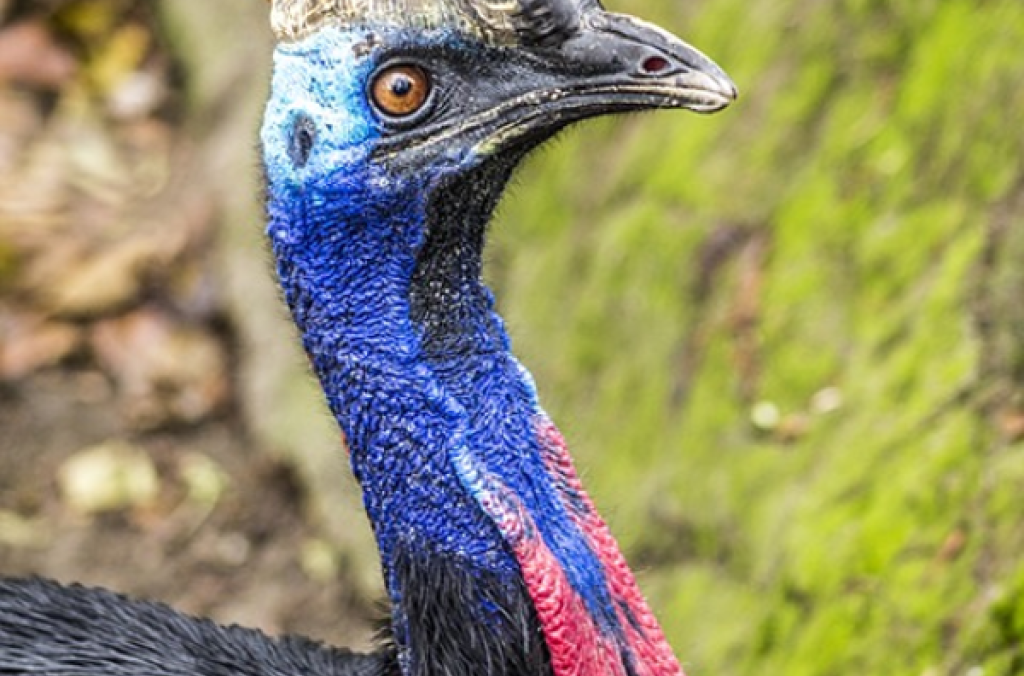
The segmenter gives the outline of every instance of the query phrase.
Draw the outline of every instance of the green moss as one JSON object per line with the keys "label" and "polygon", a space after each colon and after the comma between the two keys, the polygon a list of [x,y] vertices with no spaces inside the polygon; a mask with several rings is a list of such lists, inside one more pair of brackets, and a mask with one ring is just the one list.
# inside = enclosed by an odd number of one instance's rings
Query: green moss
{"label": "green moss", "polygon": [[[504,206],[493,275],[519,351],[538,379],[546,404],[566,429],[588,484],[623,541],[648,571],[644,581],[690,674],[962,674],[978,667],[988,676],[1024,672],[1024,540],[1020,488],[1024,483],[1024,448],[1009,444],[999,416],[1018,412],[1024,332],[1020,185],[1024,185],[1024,74],[1017,45],[1024,43],[1024,6],[1014,0],[804,3],[793,0],[709,0],[683,9],[668,1],[622,8],[688,26],[685,36],[724,64],[744,93],[735,108],[710,119],[666,114],[600,123],[570,134],[528,167],[513,199]],[[775,425],[753,425],[757,406],[779,414]]]}

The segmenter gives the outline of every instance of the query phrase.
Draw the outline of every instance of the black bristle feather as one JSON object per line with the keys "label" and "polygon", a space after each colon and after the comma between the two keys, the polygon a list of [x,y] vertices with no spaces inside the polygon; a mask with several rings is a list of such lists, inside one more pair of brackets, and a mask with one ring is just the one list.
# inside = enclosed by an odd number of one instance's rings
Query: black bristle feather
{"label": "black bristle feather", "polygon": [[470,171],[450,179],[436,190],[429,203],[424,243],[419,253],[410,291],[410,314],[414,322],[423,328],[422,340],[425,352],[430,355],[459,354],[472,351],[465,324],[488,310],[491,301],[473,281],[480,279],[485,232],[503,189],[519,161],[520,153],[510,153],[493,159]]}
{"label": "black bristle feather", "polygon": [[367,655],[325,646],[309,639],[293,636],[271,638],[257,630],[219,624],[180,613],[161,603],[134,600],[106,590],[74,585],[63,586],[51,581],[36,578],[0,581],[0,676],[280,676],[400,676],[393,648],[388,644]]}
{"label": "black bristle feather", "polygon": [[436,557],[427,558],[403,549],[396,553],[393,572],[402,591],[401,607],[406,617],[406,632],[410,657],[408,676],[539,676],[552,673],[548,651],[536,612],[521,577],[499,579],[492,574],[467,568],[462,562]]}

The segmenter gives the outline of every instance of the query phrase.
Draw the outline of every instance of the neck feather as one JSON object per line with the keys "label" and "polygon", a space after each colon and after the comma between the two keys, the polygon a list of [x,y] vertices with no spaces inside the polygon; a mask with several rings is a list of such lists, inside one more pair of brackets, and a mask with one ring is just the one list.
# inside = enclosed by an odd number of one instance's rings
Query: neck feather
{"label": "neck feather", "polygon": [[560,436],[539,406],[531,377],[514,358],[491,294],[480,278],[486,224],[517,158],[492,162],[435,190],[429,203],[396,198],[372,210],[345,214],[310,211],[321,199],[304,199],[275,209],[272,199],[270,232],[285,293],[331,407],[347,437],[354,471],[363,488],[365,504],[377,537],[393,611],[394,636],[404,674],[552,674],[556,676],[668,676],[682,673],[618,549],[580,484]]}
{"label": "neck feather", "polygon": [[411,293],[413,318],[423,331],[424,357],[445,388],[469,413],[469,444],[453,459],[464,486],[498,527],[507,546],[513,551],[545,636],[555,676],[668,675],[682,672],[615,542],[580,483],[560,433],[540,407],[531,376],[512,355],[502,321],[493,308],[493,297],[480,278],[486,227],[501,190],[517,158],[504,163],[495,162],[472,175],[463,176],[441,193],[428,210],[428,237],[419,255]]}

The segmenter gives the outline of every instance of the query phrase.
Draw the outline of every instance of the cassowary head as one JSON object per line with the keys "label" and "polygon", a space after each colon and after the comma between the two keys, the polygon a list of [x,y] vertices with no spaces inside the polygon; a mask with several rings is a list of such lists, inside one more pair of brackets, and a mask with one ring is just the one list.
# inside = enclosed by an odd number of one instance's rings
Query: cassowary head
{"label": "cassowary head", "polygon": [[434,185],[494,158],[508,162],[573,122],[603,114],[658,108],[681,108],[712,113],[731,103],[736,91],[728,77],[701,52],[658,27],[626,15],[607,12],[592,0],[278,0],[273,3],[272,22],[279,39],[274,97],[264,132],[273,184],[310,184],[332,180],[339,166],[383,168],[378,180],[390,181],[393,194],[400,195],[404,186],[421,195],[425,179]]}

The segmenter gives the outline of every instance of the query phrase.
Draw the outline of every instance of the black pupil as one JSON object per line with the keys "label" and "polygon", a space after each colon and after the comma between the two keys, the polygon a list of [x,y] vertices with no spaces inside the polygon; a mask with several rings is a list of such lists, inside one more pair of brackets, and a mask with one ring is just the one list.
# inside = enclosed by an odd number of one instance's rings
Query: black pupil
{"label": "black pupil", "polygon": [[408,75],[402,74],[397,74],[391,79],[390,87],[392,94],[398,97],[404,97],[410,94],[414,88],[414,84],[412,80]]}

